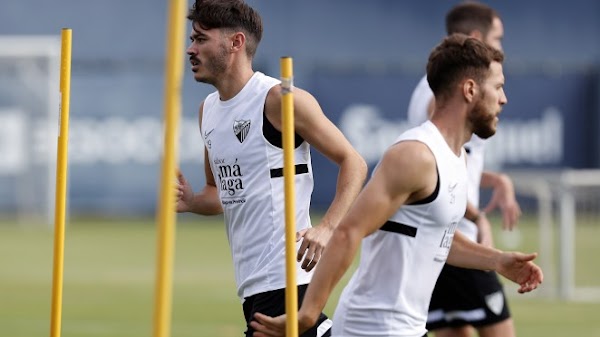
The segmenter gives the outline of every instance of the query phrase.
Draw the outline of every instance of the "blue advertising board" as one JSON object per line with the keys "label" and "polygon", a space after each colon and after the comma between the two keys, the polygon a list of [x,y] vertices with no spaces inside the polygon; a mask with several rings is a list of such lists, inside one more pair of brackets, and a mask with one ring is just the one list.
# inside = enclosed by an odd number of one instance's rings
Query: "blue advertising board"
{"label": "blue advertising board", "polygon": [[[506,80],[505,91],[509,100],[501,115],[497,134],[487,141],[486,168],[496,170],[522,168],[590,168],[597,162],[597,96],[598,77],[595,72],[512,73],[505,71]],[[362,155],[372,169],[386,149],[400,133],[410,127],[406,120],[406,112],[411,93],[422,75],[398,72],[342,72],[328,72],[320,71],[313,74],[310,89],[317,98],[326,114],[341,130]],[[314,150],[313,161],[316,187],[312,203],[318,207],[326,207],[334,194],[337,168]]]}

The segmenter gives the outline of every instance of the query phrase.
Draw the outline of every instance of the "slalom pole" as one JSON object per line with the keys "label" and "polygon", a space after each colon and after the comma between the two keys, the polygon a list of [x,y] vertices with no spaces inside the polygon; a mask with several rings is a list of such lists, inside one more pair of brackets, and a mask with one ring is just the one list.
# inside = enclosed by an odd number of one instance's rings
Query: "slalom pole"
{"label": "slalom pole", "polygon": [[64,246],[67,178],[68,158],[68,143],[70,96],[71,62],[72,40],[72,30],[68,28],[63,28],[61,32],[61,53],[60,76],[59,119],[59,125],[57,157],[55,204],[54,235],[53,268],[51,311],[50,334],[51,337],[59,337],[61,333],[62,301],[64,258]]}
{"label": "slalom pole", "polygon": [[298,304],[296,278],[296,240],[295,235],[296,231],[295,216],[295,187],[294,182],[295,176],[294,153],[295,140],[294,137],[294,118],[293,83],[293,63],[291,57],[284,57],[280,58],[281,76],[282,104],[282,130],[284,157],[284,182],[285,216],[286,268],[286,284],[285,297],[286,301],[285,305],[286,311],[286,336],[291,337],[298,337],[298,323],[297,316]]}
{"label": "slalom pole", "polygon": [[181,110],[181,88],[183,72],[183,59],[185,26],[186,0],[170,0],[167,26],[166,61],[165,68],[164,115],[165,128],[164,141],[164,151],[162,161],[158,208],[156,218],[158,230],[157,245],[157,259],[154,312],[153,317],[153,337],[170,337],[171,323],[172,295],[172,281],[176,217],[175,210],[175,189],[174,183],[176,174],[178,127],[180,122]]}

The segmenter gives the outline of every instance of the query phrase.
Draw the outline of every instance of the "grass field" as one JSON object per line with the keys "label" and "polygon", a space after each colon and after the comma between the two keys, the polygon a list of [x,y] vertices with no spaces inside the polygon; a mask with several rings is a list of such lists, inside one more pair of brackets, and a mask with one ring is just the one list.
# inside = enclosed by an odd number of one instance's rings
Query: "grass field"
{"label": "grass field", "polygon": [[[62,337],[147,337],[152,335],[152,318],[154,294],[156,235],[154,219],[110,220],[73,220],[69,223],[66,233],[64,286],[62,318]],[[220,337],[241,336],[244,328],[240,302],[236,295],[231,261],[221,218],[180,217],[177,226],[176,249],[173,293],[172,336],[182,337],[195,336]],[[49,335],[53,245],[53,234],[51,228],[20,226],[6,221],[0,223],[0,337],[32,337]],[[517,295],[513,288],[509,288],[510,301],[519,337],[563,337],[567,336],[600,337],[600,303],[576,303],[545,299],[535,295]],[[590,268],[578,268],[578,281],[600,285],[600,269],[595,261],[600,251],[596,244],[600,231],[597,226],[585,226],[578,233],[578,259],[585,256],[590,261],[582,261]],[[517,249],[536,250],[537,238],[534,226],[525,224],[521,226],[522,244]],[[329,302],[325,312],[331,315],[339,294],[341,285]],[[498,235],[497,245],[502,246],[502,241]],[[348,273],[342,284],[347,281]]]}

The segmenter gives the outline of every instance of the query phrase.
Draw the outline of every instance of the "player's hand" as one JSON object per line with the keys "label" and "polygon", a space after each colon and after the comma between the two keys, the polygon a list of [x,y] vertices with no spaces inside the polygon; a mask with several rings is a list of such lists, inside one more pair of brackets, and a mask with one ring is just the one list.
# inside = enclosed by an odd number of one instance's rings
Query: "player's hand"
{"label": "player's hand", "polygon": [[497,271],[506,278],[520,285],[518,292],[523,293],[529,292],[537,288],[543,282],[543,273],[540,267],[532,262],[537,256],[537,253],[525,254],[517,252],[503,252],[500,259]]}
{"label": "player's hand", "polygon": [[297,262],[303,261],[301,267],[307,271],[311,271],[320,259],[324,249],[332,234],[332,229],[322,224],[318,226],[301,230],[296,235],[296,240],[298,241],[303,240],[297,253]]}
{"label": "player's hand", "polygon": [[177,178],[175,186],[176,200],[176,211],[180,213],[182,212],[186,212],[190,211],[194,195],[193,191],[190,185],[182,174],[178,169],[177,174]]}
{"label": "player's hand", "polygon": [[286,314],[275,317],[271,317],[260,313],[255,313],[254,316],[255,320],[251,321],[250,325],[255,331],[253,334],[254,337],[285,337],[286,331]]}
{"label": "player's hand", "polygon": [[485,207],[484,212],[488,213],[499,207],[501,210],[503,221],[503,228],[505,229],[512,230],[516,225],[521,215],[521,210],[515,196],[514,187],[512,182],[508,176],[501,174],[498,182],[494,187],[492,197],[487,206]]}
{"label": "player's hand", "polygon": [[[285,337],[286,333],[286,315],[284,314],[276,317],[272,317],[259,313],[254,313],[254,320],[250,322],[250,326],[256,331],[253,334],[254,337]],[[311,327],[316,324],[307,319],[302,319],[301,312],[298,315],[298,333],[302,334]]]}
{"label": "player's hand", "polygon": [[494,247],[491,225],[485,214],[480,214],[476,222],[478,229],[477,242],[485,246],[490,247]]}

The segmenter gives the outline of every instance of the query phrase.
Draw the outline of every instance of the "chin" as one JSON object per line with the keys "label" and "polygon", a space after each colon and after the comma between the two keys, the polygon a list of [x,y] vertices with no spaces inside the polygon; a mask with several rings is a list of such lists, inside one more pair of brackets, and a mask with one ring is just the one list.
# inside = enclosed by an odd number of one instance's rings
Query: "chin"
{"label": "chin", "polygon": [[496,134],[496,129],[495,127],[491,127],[486,129],[475,130],[474,133],[476,135],[480,138],[482,139],[486,139],[491,137]]}
{"label": "chin", "polygon": [[196,74],[195,73],[194,78],[197,82],[204,83],[208,83],[207,78]]}
{"label": "chin", "polygon": [[495,130],[493,130],[489,132],[484,134],[483,136],[480,136],[480,138],[485,139],[487,139],[495,135]]}

